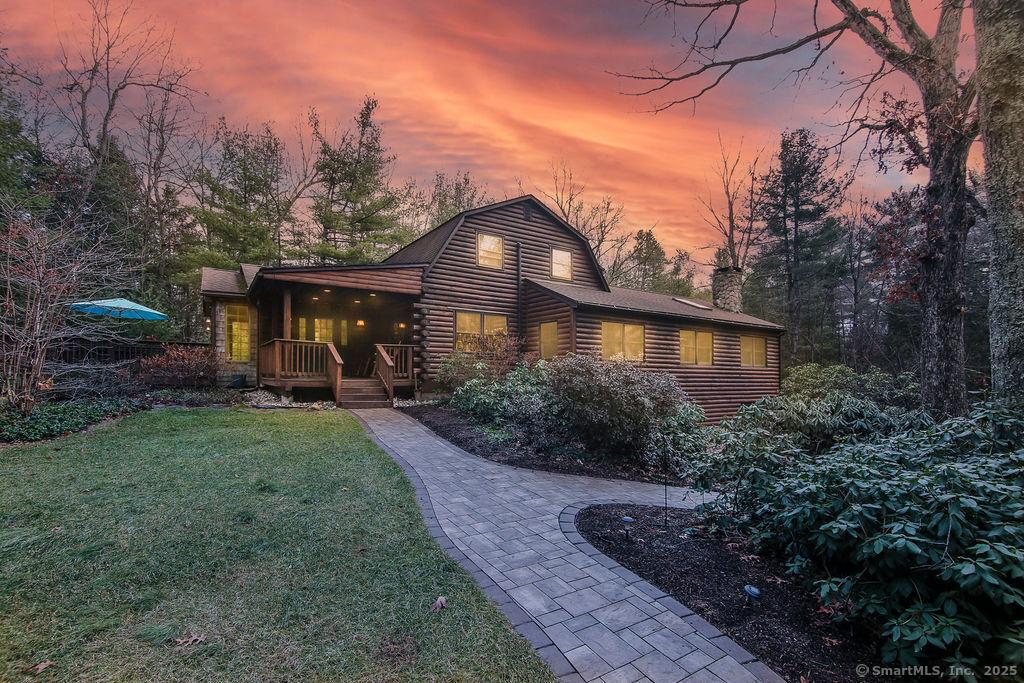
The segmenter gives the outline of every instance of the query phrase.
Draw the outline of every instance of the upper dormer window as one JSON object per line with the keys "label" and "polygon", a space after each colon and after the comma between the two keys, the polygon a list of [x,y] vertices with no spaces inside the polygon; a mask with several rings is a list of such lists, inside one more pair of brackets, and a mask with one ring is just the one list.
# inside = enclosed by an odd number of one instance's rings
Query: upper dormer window
{"label": "upper dormer window", "polygon": [[478,233],[477,238],[477,262],[479,266],[496,269],[502,269],[503,265],[503,238],[499,236],[491,235],[483,233]]}
{"label": "upper dormer window", "polygon": [[551,249],[551,277],[555,279],[572,280],[572,252],[567,250]]}

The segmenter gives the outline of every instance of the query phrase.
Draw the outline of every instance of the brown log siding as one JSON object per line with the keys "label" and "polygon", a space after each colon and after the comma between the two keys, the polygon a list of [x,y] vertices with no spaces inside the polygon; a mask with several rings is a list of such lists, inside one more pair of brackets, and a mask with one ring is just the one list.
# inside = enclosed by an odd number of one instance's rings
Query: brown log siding
{"label": "brown log siding", "polygon": [[557,354],[561,355],[573,351],[574,342],[573,325],[573,309],[567,304],[533,287],[527,286],[525,290],[524,340],[524,353],[534,356],[539,355],[539,324],[547,322],[557,322]]}
{"label": "brown log siding", "polygon": [[[709,421],[716,422],[735,413],[742,404],[754,402],[764,396],[778,394],[780,363],[778,332],[718,325],[689,323],[679,320],[618,315],[596,310],[576,310],[576,352],[601,356],[601,321],[611,321],[641,324],[645,326],[645,349],[641,368],[673,374],[691,398],[702,406]],[[680,361],[679,334],[680,329],[704,330],[713,332],[714,363],[710,365],[683,365]],[[743,367],[740,363],[740,335],[761,336],[766,338],[767,364],[765,368]]]}
{"label": "brown log siding", "polygon": [[[508,334],[522,336],[517,319],[519,308],[520,277],[550,279],[550,251],[552,247],[571,251],[573,255],[573,281],[584,286],[600,287],[599,275],[580,238],[571,234],[536,207],[529,222],[524,215],[524,201],[467,217],[429,271],[423,276],[423,294],[418,305],[419,315],[418,325],[422,350],[421,365],[424,380],[428,382],[435,375],[441,359],[454,349],[454,310],[465,310],[508,315]],[[478,266],[476,256],[476,237],[479,232],[500,236],[503,240],[503,268],[499,270]],[[517,266],[517,242],[520,246],[522,261],[521,274]],[[524,326],[529,308],[527,303],[523,308]]]}
{"label": "brown log siding", "polygon": [[395,268],[393,269],[378,269],[302,272],[272,272],[261,275],[263,279],[345,288],[361,289],[409,294],[419,294],[421,290],[422,268]]}

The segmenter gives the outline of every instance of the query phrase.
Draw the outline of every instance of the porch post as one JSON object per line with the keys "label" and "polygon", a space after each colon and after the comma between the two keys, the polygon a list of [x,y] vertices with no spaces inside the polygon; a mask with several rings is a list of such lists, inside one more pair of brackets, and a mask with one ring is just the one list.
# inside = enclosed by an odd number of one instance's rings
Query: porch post
{"label": "porch post", "polygon": [[291,310],[291,291],[287,284],[283,290],[282,298],[282,326],[283,324],[282,335],[282,339],[290,339],[291,321],[292,321]]}

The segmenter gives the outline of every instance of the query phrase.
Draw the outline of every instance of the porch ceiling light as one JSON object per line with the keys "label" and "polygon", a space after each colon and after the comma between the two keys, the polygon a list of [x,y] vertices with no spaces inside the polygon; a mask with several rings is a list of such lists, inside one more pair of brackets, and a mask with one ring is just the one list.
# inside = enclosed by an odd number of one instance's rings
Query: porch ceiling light
{"label": "porch ceiling light", "polygon": [[371,297],[375,297],[378,296],[374,293],[370,293],[369,296]]}
{"label": "porch ceiling light", "polygon": [[319,299],[320,298],[315,296],[313,297],[312,298],[313,301],[318,301]]}
{"label": "porch ceiling light", "polygon": [[329,289],[325,289],[327,288],[323,289],[323,292],[328,293],[329,293],[333,290]]}
{"label": "porch ceiling light", "polygon": [[356,301],[355,299],[353,303],[358,304],[362,303],[361,302],[361,301],[357,299]]}

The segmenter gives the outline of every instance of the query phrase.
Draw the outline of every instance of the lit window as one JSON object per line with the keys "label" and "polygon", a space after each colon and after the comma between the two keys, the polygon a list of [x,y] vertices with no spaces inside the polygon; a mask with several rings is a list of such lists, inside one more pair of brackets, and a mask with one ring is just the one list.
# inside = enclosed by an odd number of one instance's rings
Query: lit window
{"label": "lit window", "polygon": [[302,340],[306,340],[307,328],[307,322],[306,318],[300,317],[298,320],[298,332],[297,339]]}
{"label": "lit window", "polygon": [[476,348],[477,340],[483,335],[507,334],[507,316],[495,314],[484,314],[471,312],[459,311],[456,314],[456,332],[455,347],[460,350],[472,350]]}
{"label": "lit window", "polygon": [[639,325],[602,321],[602,358],[609,359],[621,356],[628,360],[642,360],[644,355],[644,325]]}
{"label": "lit window", "polygon": [[344,346],[348,346],[348,320],[339,320],[338,336],[335,342],[339,345]]}
{"label": "lit window", "polygon": [[250,361],[250,336],[249,309],[247,304],[229,304],[226,308],[226,351],[228,359],[232,362],[246,363]]}
{"label": "lit window", "polygon": [[482,233],[478,233],[477,238],[477,261],[480,266],[497,269],[503,268],[503,240],[501,237]]}
{"label": "lit window", "polygon": [[740,336],[741,348],[741,365],[751,367],[767,367],[766,346],[766,339],[763,337],[747,336]]}
{"label": "lit window", "polygon": [[539,325],[539,354],[542,359],[548,359],[553,357],[557,354],[558,340],[558,324],[555,320],[551,322],[544,322]]}
{"label": "lit window", "polygon": [[314,340],[320,342],[329,342],[333,341],[333,319],[316,318],[314,321]]}
{"label": "lit window", "polygon": [[483,319],[483,334],[487,335],[496,334],[507,334],[507,316],[503,315],[484,314]]}
{"label": "lit window", "polygon": [[680,348],[680,363],[685,364],[708,365],[713,364],[713,334],[709,332],[690,330],[680,330],[679,334]]}
{"label": "lit window", "polygon": [[572,252],[567,250],[551,249],[551,274],[552,278],[567,280],[572,280]]}

